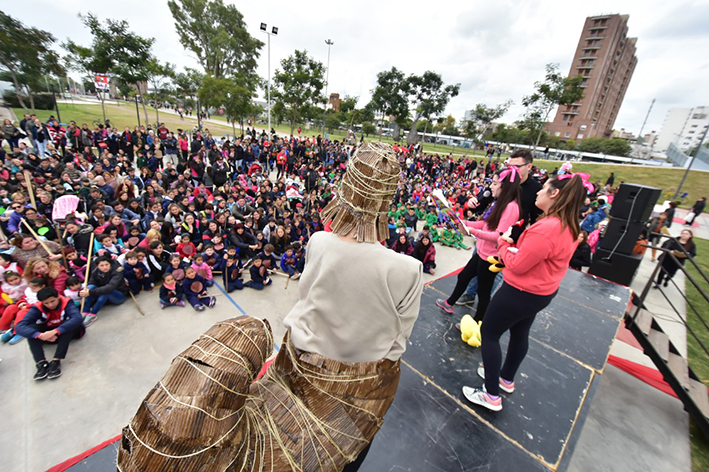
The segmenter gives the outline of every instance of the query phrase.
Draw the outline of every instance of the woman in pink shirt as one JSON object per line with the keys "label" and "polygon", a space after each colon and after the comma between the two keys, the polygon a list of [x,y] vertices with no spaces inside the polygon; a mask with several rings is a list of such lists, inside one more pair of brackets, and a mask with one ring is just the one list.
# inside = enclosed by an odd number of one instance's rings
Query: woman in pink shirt
{"label": "woman in pink shirt", "polygon": [[[556,295],[560,283],[567,271],[570,260],[575,251],[580,230],[578,217],[580,209],[586,197],[586,191],[581,177],[577,175],[549,179],[537,194],[535,205],[544,212],[541,218],[521,235],[515,247],[508,234],[501,235],[498,242],[499,254],[505,265],[504,282],[489,305],[488,313],[481,327],[483,367],[478,368],[478,375],[485,380],[484,388],[463,387],[463,393],[469,401],[495,411],[502,410],[500,390],[509,393],[514,391],[514,378],[527,353],[529,332],[537,313],[547,307]],[[502,334],[509,330],[510,337],[507,355],[503,366],[499,340]]]}
{"label": "woman in pink shirt", "polygon": [[[498,255],[497,243],[499,236],[519,219],[520,211],[520,175],[517,167],[512,166],[507,169],[495,173],[490,188],[493,196],[496,200],[483,216],[483,220],[472,222],[465,222],[469,233],[477,238],[476,251],[463,270],[459,273],[456,285],[453,292],[448,299],[439,299],[435,303],[448,314],[453,314],[453,307],[456,302],[465,291],[470,281],[477,276],[479,285],[478,292],[479,302],[475,317],[475,321],[482,321],[489,303],[493,284],[496,274],[489,270],[490,263],[486,261],[489,257]],[[461,226],[460,231],[466,230]]]}

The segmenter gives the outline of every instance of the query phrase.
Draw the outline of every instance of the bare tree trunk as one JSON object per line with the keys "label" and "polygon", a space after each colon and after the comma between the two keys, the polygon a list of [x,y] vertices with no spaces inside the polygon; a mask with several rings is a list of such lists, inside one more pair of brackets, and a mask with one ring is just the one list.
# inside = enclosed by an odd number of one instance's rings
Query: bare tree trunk
{"label": "bare tree trunk", "polygon": [[398,123],[395,123],[395,126],[393,134],[393,140],[396,142],[398,142],[400,138],[400,131],[401,129]]}
{"label": "bare tree trunk", "polygon": [[106,122],[106,118],[105,103],[105,99],[101,91],[97,90],[97,94],[101,103],[102,109],[103,121],[105,125]]}
{"label": "bare tree trunk", "polygon": [[31,110],[34,111],[35,111],[35,107],[34,98],[31,90],[28,85],[26,88],[30,103]]}
{"label": "bare tree trunk", "polygon": [[16,74],[13,68],[8,68],[11,74],[13,81],[17,98],[19,103],[22,107],[26,111],[27,107],[22,99],[21,94],[21,88],[18,81]]}
{"label": "bare tree trunk", "polygon": [[236,136],[235,119],[233,118],[231,119],[233,131],[234,137],[234,141],[236,140]]}
{"label": "bare tree trunk", "polygon": [[533,154],[536,153],[536,150],[542,135],[546,121],[547,120],[553,106],[547,110],[541,123],[539,132],[533,148]]}
{"label": "bare tree trunk", "polygon": [[141,98],[141,102],[144,113],[145,118],[146,122],[146,127],[147,129],[147,124],[149,124],[149,119],[147,109],[145,103],[145,98],[143,95]]}
{"label": "bare tree trunk", "polygon": [[156,116],[156,120],[159,124],[160,121],[159,116],[159,110],[157,104],[157,100],[155,106]]}
{"label": "bare tree trunk", "polygon": [[417,114],[414,120],[406,141],[408,145],[415,144],[418,142],[418,135],[417,126],[419,119],[420,121],[421,115]]}

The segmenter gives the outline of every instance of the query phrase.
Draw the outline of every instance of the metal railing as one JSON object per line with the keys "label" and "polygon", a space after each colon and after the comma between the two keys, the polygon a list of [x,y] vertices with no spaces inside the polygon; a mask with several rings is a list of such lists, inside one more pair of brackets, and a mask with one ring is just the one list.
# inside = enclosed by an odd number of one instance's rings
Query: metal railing
{"label": "metal railing", "polygon": [[[663,247],[651,245],[642,246],[659,251],[663,253],[655,267],[639,298],[639,302],[630,317],[634,323],[644,306],[644,302],[653,286],[657,288],[687,330],[694,338],[707,357],[709,357],[709,349],[688,322],[689,310],[683,318],[678,308],[670,299],[662,286],[656,283],[659,272],[665,270],[662,266],[663,259],[670,258],[684,274],[687,281],[693,285],[709,307],[709,296],[699,283],[702,281],[709,286],[709,277],[701,268],[694,259],[678,241],[675,237],[659,233],[652,233],[652,236],[676,240],[678,246],[685,257],[679,259],[672,250]],[[673,278],[668,278],[671,283],[682,296],[687,306],[701,323],[708,333],[709,325],[708,320],[704,319],[695,305],[690,301],[685,292],[677,284]],[[699,282],[690,274],[681,260],[689,261],[699,274]]]}

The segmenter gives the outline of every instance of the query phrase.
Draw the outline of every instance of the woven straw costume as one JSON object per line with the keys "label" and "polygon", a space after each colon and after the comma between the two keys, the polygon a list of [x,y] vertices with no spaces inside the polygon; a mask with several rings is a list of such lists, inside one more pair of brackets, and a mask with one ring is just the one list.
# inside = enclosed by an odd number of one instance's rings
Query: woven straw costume
{"label": "woven straw costume", "polygon": [[[135,416],[124,430],[118,457],[118,469],[124,472],[257,471],[338,471],[354,460],[369,443],[382,425],[384,416],[395,396],[400,374],[399,361],[385,359],[374,362],[342,362],[317,354],[296,349],[287,331],[281,350],[263,378],[254,380],[273,348],[272,330],[266,321],[244,316],[217,323],[174,359],[168,371],[142,402]],[[324,221],[333,217],[332,230],[337,234],[354,236],[358,241],[374,242],[388,234],[386,212],[399,180],[399,164],[392,152],[384,146],[365,144],[352,158],[336,197],[323,212]]]}

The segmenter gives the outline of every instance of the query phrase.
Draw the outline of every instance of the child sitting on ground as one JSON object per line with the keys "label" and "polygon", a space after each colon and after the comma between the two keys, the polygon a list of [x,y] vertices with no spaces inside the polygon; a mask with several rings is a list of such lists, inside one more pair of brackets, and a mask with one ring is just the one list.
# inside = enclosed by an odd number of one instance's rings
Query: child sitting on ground
{"label": "child sitting on ground", "polygon": [[170,264],[166,270],[166,274],[172,274],[178,284],[181,284],[184,279],[185,275],[185,269],[187,268],[187,264],[183,261],[181,256],[177,254],[173,254],[169,259]]}
{"label": "child sitting on ground", "polygon": [[288,274],[289,278],[296,280],[301,276],[297,269],[297,260],[294,254],[294,248],[290,244],[281,258],[280,266],[284,273]]}
{"label": "child sitting on ground", "polygon": [[17,271],[8,270],[3,274],[2,291],[10,297],[14,302],[20,299],[24,294],[28,286],[24,279],[20,275]]}
{"label": "child sitting on ground", "polygon": [[123,265],[124,276],[131,292],[135,295],[139,294],[141,290],[150,291],[153,289],[153,284],[149,275],[148,267],[139,261],[139,257],[137,253],[132,251],[125,255],[125,262]]}
{"label": "child sitting on ground", "polygon": [[263,249],[263,251],[259,254],[262,260],[262,263],[266,268],[269,272],[278,270],[278,259],[274,256],[275,247],[270,244],[266,244]]}
{"label": "child sitting on ground", "polygon": [[182,283],[182,287],[186,298],[196,311],[204,311],[208,305],[211,309],[216,303],[216,298],[208,295],[208,293],[205,279],[198,275],[196,270],[190,266],[185,271],[185,277]]}
{"label": "child sitting on ground", "polygon": [[184,296],[184,291],[182,285],[178,283],[173,275],[167,272],[163,277],[163,283],[160,289],[160,296],[161,308],[164,309],[169,306],[185,307]]}
{"label": "child sitting on ground", "polygon": [[267,276],[267,272],[266,268],[262,264],[262,260],[258,254],[253,260],[253,264],[250,269],[251,280],[245,283],[244,285],[251,288],[258,290],[263,290],[264,287],[271,284],[272,280]]}
{"label": "child sitting on ground", "polygon": [[210,287],[214,284],[213,279],[213,275],[211,267],[205,262],[205,256],[202,254],[196,254],[193,259],[191,266],[193,268],[197,271],[198,275],[204,279],[207,287]]}
{"label": "child sitting on ground", "polygon": [[80,280],[76,276],[72,276],[67,279],[66,283],[67,287],[62,295],[72,300],[77,307],[80,307],[81,303],[81,297],[79,296],[79,292],[82,288]]}
{"label": "child sitting on ground", "polygon": [[15,262],[10,254],[0,253],[0,277],[6,271],[10,270],[11,271],[19,273],[20,275],[24,274],[22,268]]}
{"label": "child sitting on ground", "polygon": [[423,272],[431,275],[435,274],[435,269],[436,265],[435,260],[436,250],[431,240],[430,236],[424,235],[419,242],[414,246],[413,257],[422,262],[423,266]]}
{"label": "child sitting on ground", "polygon": [[220,264],[221,260],[220,255],[216,252],[214,248],[211,244],[206,244],[204,250],[204,262],[208,265],[212,272],[221,270]]}
{"label": "child sitting on ground", "polygon": [[29,282],[23,296],[12,305],[6,308],[0,319],[0,331],[5,331],[0,337],[0,341],[7,342],[12,345],[19,343],[24,338],[16,333],[14,328],[10,329],[14,321],[14,327],[22,320],[29,310],[32,305],[38,301],[37,294],[41,289],[47,286],[47,280],[43,277],[34,277]]}
{"label": "child sitting on ground", "polygon": [[119,256],[127,251],[124,247],[114,242],[110,235],[106,234],[100,234],[97,238],[100,243],[102,247],[96,250],[96,254],[99,256],[107,255],[116,260]]}
{"label": "child sitting on ground", "polygon": [[83,255],[79,255],[77,251],[73,247],[69,246],[64,248],[68,264],[68,272],[71,276],[75,276],[82,283],[84,282],[86,274],[85,275],[87,258]]}
{"label": "child sitting on ground", "polygon": [[239,258],[235,247],[229,247],[225,255],[225,259],[223,267],[223,283],[228,294],[235,290],[239,290],[243,289],[244,285],[243,281],[241,279],[241,262]]}
{"label": "child sitting on ground", "polygon": [[190,238],[190,234],[184,233],[180,238],[180,242],[176,248],[176,252],[182,257],[185,262],[189,262],[190,258],[195,254],[196,250],[195,245],[191,242]]}

